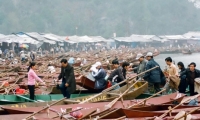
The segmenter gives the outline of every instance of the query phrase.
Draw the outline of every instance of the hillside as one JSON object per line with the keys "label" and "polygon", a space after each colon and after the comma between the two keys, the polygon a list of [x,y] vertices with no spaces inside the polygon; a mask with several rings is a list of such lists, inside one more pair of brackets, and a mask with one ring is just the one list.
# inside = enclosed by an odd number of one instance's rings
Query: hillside
{"label": "hillside", "polygon": [[116,32],[118,36],[129,36],[134,33],[137,34],[153,34],[157,35],[168,34],[182,34],[191,31],[200,30],[200,10],[195,8],[194,5],[186,0],[0,0],[0,33],[7,34],[20,31],[27,32],[33,32],[31,31],[39,32],[52,33],[60,35],[100,35],[104,37],[112,37],[113,33]]}

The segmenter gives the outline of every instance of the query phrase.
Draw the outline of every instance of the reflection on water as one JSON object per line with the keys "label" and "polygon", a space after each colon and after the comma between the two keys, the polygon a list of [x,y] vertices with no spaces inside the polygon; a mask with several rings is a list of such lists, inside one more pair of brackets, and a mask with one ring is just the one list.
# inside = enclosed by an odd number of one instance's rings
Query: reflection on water
{"label": "reflection on water", "polygon": [[166,65],[165,60],[166,57],[171,57],[174,62],[175,60],[176,66],[179,61],[180,61],[184,63],[184,64],[186,68],[188,64],[189,65],[191,62],[195,62],[197,66],[197,67],[195,68],[200,69],[200,53],[194,53],[190,55],[179,53],[181,54],[160,54],[160,55],[155,57],[155,61],[158,62],[162,69],[164,69]]}

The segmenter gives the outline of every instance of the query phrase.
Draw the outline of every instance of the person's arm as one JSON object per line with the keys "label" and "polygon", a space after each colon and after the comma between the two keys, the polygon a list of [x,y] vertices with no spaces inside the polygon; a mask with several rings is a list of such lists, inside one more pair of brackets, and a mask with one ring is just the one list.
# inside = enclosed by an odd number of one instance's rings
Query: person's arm
{"label": "person's arm", "polygon": [[123,81],[125,79],[122,72],[122,69],[118,69],[118,77]]}
{"label": "person's arm", "polygon": [[102,74],[101,75],[102,69],[100,69],[97,73],[92,76],[95,78],[95,79],[100,77]]}
{"label": "person's arm", "polygon": [[112,80],[115,75],[115,71],[117,71],[115,70],[113,71],[112,71],[107,80],[109,81],[113,81]]}
{"label": "person's arm", "polygon": [[92,71],[91,73],[93,77],[98,76],[96,75],[100,72],[99,71],[95,72],[96,71]]}
{"label": "person's arm", "polygon": [[185,70],[184,71],[180,73],[180,76],[186,75],[187,69]]}
{"label": "person's arm", "polygon": [[129,71],[134,71],[138,69],[138,67],[133,67],[135,68],[130,68]]}
{"label": "person's arm", "polygon": [[34,71],[31,72],[31,73],[34,77],[34,78],[42,83],[44,83],[43,79],[42,81],[41,78],[38,77]]}
{"label": "person's arm", "polygon": [[[150,75],[150,72],[146,72],[144,76],[143,75],[143,79],[147,79]],[[151,66],[148,62],[146,65],[146,70],[149,70]]]}
{"label": "person's arm", "polygon": [[179,76],[178,71],[174,66],[173,70],[175,75],[178,76]]}

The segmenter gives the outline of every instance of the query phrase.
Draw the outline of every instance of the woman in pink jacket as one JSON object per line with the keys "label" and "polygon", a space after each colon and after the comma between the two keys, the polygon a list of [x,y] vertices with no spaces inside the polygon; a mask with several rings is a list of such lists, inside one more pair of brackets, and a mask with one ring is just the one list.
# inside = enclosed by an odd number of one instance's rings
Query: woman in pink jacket
{"label": "woman in pink jacket", "polygon": [[30,97],[30,99],[34,100],[34,96],[35,92],[34,94],[35,90],[35,81],[37,80],[43,83],[44,86],[45,84],[45,82],[44,82],[37,76],[35,72],[34,73],[36,63],[35,62],[31,62],[28,69],[28,86]]}

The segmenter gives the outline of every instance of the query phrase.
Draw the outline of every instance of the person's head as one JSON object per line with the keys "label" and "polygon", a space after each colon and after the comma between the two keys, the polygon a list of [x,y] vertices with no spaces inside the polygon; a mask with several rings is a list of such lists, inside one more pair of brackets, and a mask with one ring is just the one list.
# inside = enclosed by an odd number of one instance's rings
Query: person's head
{"label": "person's head", "polygon": [[128,70],[129,69],[130,63],[126,62],[123,62],[122,64],[122,68],[126,70]]}
{"label": "person's head", "polygon": [[165,60],[165,61],[167,65],[171,65],[172,61],[172,58],[171,57],[167,57]]}
{"label": "person's head", "polygon": [[190,62],[190,67],[188,68],[192,71],[194,71],[196,66],[196,63],[192,62],[191,64]]}
{"label": "person's head", "polygon": [[153,57],[153,53],[152,52],[148,52],[146,56],[147,61],[148,60],[151,60]]}
{"label": "person's head", "polygon": [[113,67],[115,68],[119,67],[119,62],[117,60],[113,60],[112,63]]}
{"label": "person's head", "polygon": [[144,54],[143,56],[140,52],[139,54],[137,54],[136,60],[139,60],[140,62],[144,60]]}
{"label": "person's head", "polygon": [[179,69],[184,69],[185,68],[183,63],[182,62],[178,62],[177,64]]}
{"label": "person's head", "polygon": [[29,69],[31,69],[35,70],[36,63],[34,62],[30,62],[29,67]]}
{"label": "person's head", "polygon": [[100,63],[102,62],[97,62],[95,63],[96,69],[100,69],[102,64]]}
{"label": "person's head", "polygon": [[62,59],[60,63],[61,63],[61,67],[65,67],[69,64],[68,63],[67,59]]}

